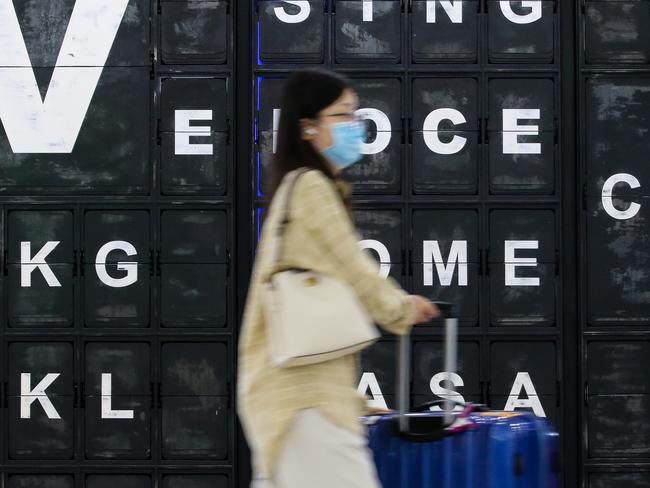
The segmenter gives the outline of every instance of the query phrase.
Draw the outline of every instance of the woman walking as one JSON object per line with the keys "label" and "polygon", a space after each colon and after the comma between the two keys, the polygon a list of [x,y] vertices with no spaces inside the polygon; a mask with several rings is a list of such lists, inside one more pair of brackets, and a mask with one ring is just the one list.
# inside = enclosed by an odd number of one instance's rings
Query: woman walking
{"label": "woman walking", "polygon": [[[377,262],[357,245],[361,237],[354,225],[350,198],[351,188],[339,175],[340,170],[360,159],[364,132],[363,122],[356,117],[358,98],[348,79],[334,72],[319,68],[296,71],[284,84],[276,150],[269,167],[269,203],[257,250],[240,333],[237,393],[239,417],[252,452],[254,475],[253,486],[275,488],[380,488],[360,416],[369,413],[365,398],[357,392],[356,384],[360,374],[358,352],[304,366],[274,367],[269,356],[267,323],[264,319],[263,282],[273,270],[288,266],[317,270],[335,277],[349,284],[372,319],[384,329],[396,334],[407,334],[415,323],[426,322],[439,315],[437,307],[424,297],[407,294],[393,278],[381,278]],[[299,168],[307,168],[295,180],[288,204],[290,220],[283,233],[283,253],[279,263],[273,263],[274,234],[282,216],[282,198],[274,197],[287,191],[287,175]]]}

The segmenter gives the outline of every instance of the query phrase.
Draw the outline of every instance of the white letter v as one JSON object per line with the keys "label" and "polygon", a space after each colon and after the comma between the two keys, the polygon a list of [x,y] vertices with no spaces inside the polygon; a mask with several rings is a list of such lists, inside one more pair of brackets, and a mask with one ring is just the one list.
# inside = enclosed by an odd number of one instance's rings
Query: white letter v
{"label": "white letter v", "polygon": [[100,76],[128,4],[129,0],[77,0],[68,25],[44,101],[42,100],[12,0],[0,0],[0,117],[12,149],[16,153],[68,153],[72,151]]}

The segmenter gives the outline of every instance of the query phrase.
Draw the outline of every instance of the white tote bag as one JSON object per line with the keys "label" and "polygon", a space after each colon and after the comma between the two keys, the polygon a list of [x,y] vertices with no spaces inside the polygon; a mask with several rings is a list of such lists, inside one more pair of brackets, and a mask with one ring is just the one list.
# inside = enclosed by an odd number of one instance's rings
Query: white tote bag
{"label": "white tote bag", "polygon": [[[264,283],[264,306],[268,332],[268,347],[273,364],[282,367],[290,367],[316,363],[329,360],[358,351],[376,342],[380,335],[370,316],[357,297],[355,290],[347,283],[333,276],[314,270],[298,268],[275,270]],[[301,168],[293,171],[284,204],[282,221],[278,225],[277,236],[278,240],[273,259],[274,266],[281,254],[283,231],[289,221],[288,204],[296,179],[308,169]]]}

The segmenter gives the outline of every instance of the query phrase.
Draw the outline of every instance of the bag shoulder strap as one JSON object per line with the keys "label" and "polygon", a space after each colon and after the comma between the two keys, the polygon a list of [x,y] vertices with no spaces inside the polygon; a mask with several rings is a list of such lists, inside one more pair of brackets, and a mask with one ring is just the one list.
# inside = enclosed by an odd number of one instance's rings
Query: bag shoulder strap
{"label": "bag shoulder strap", "polygon": [[292,192],[299,176],[308,171],[314,170],[314,168],[300,167],[290,172],[291,178],[288,182],[288,186],[282,209],[282,217],[276,229],[276,237],[279,241],[272,259],[273,266],[277,263],[282,253],[284,239],[283,238],[286,226],[290,220],[289,204]]}

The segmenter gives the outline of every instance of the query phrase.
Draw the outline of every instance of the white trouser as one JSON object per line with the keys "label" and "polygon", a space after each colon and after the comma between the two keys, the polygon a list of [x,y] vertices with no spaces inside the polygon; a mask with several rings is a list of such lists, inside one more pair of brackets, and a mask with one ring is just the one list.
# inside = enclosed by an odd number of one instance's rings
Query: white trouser
{"label": "white trouser", "polygon": [[274,480],[254,480],[250,488],[382,488],[377,476],[375,466],[365,437],[356,435],[348,430],[333,423],[316,408],[300,410],[296,415],[281,447],[275,471]]}

